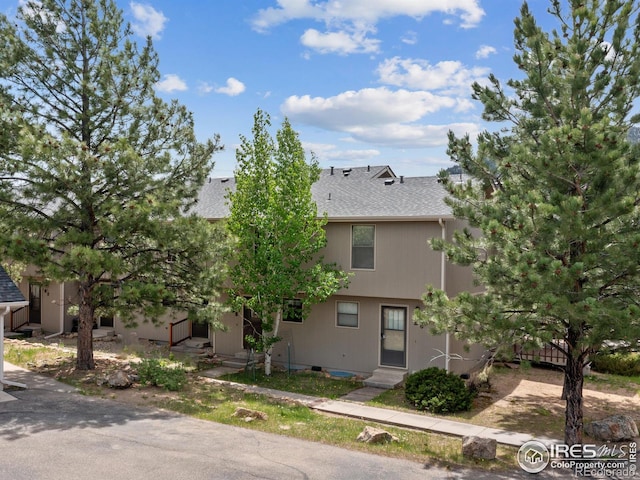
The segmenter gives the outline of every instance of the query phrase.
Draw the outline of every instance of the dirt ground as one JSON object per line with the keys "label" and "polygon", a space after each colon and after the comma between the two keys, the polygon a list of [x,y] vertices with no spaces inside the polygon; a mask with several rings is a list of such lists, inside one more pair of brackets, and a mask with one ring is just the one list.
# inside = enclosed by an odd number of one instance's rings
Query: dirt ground
{"label": "dirt ground", "polygon": [[[558,369],[542,368],[523,368],[515,364],[495,366],[490,377],[491,391],[487,394],[481,394],[467,419],[473,423],[557,438],[563,438],[565,403],[561,398],[563,379],[563,372]],[[615,414],[626,414],[631,416],[640,425],[640,386],[632,384],[613,386],[608,382],[603,381],[603,375],[593,372],[585,380],[583,391],[585,423]]]}
{"label": "dirt ground", "polygon": [[[563,373],[556,369],[526,367],[514,364],[494,365],[490,378],[490,388],[488,392],[482,392],[476,400],[472,411],[454,416],[457,419],[480,425],[561,439],[563,435],[565,405],[561,398]],[[150,355],[167,356],[168,350],[166,346],[158,346],[144,342],[128,345],[113,341],[94,341],[95,370],[87,372],[75,371],[73,362],[62,362],[53,358],[47,361],[29,365],[31,369],[56,377],[71,378],[81,383],[96,394],[118,401],[140,405],[156,405],[164,399],[185,394],[136,385],[129,389],[118,390],[98,385],[109,373],[119,369],[135,369],[135,364],[141,357]],[[600,374],[592,373],[583,390],[585,423],[614,414],[629,414],[640,426],[640,387],[636,384],[618,382],[614,385],[603,381]],[[29,339],[28,343],[44,343],[61,348],[68,352],[75,352],[75,339],[62,337],[45,341],[41,339]],[[191,360],[192,364],[204,362],[214,366],[220,361],[211,353],[196,360]],[[209,380],[193,375],[191,387]],[[25,340],[5,340],[9,342],[25,343]]]}

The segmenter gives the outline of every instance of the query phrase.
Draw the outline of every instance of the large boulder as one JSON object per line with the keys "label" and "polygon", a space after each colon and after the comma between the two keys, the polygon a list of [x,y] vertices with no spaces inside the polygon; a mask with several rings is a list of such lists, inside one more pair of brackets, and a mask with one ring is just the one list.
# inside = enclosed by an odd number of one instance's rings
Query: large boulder
{"label": "large boulder", "polygon": [[495,439],[473,436],[464,436],[462,444],[462,452],[463,456],[468,457],[492,460],[496,458],[497,443]]}
{"label": "large boulder", "polygon": [[603,419],[591,422],[585,425],[584,430],[586,434],[598,441],[609,441],[616,442],[620,441],[631,440],[639,435],[637,426],[633,418],[628,415],[617,414]]}
{"label": "large boulder", "polygon": [[398,438],[384,430],[370,426],[366,426],[362,432],[358,435],[357,440],[358,441],[366,443],[375,444],[391,442],[398,441]]}
{"label": "large boulder", "polygon": [[245,422],[249,422],[255,420],[267,420],[269,416],[265,413],[260,411],[248,409],[243,407],[237,407],[233,415],[231,416],[235,417],[244,418]]}
{"label": "large boulder", "polygon": [[107,383],[110,388],[123,389],[129,388],[132,384],[131,380],[128,374],[125,371],[119,370],[110,374],[107,379]]}

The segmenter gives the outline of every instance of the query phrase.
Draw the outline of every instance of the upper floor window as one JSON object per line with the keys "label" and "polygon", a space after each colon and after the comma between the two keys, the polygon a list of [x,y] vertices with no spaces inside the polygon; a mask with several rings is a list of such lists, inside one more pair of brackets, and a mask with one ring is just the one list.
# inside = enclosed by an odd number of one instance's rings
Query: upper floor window
{"label": "upper floor window", "polygon": [[284,301],[283,310],[283,321],[288,322],[302,323],[303,319],[302,308],[302,301],[299,299],[288,299]]}
{"label": "upper floor window", "polygon": [[351,269],[374,269],[375,239],[375,225],[352,225],[352,241],[351,264]]}

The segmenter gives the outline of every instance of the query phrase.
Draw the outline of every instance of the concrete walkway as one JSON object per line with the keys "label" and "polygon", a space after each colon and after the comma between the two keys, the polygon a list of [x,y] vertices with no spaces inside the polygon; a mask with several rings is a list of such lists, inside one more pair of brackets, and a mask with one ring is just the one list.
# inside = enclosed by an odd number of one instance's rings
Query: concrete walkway
{"label": "concrete walkway", "polygon": [[366,405],[363,403],[382,393],[380,388],[366,387],[352,392],[338,400],[333,400],[287,392],[266,388],[220,380],[218,377],[223,374],[217,368],[200,373],[211,381],[233,387],[244,391],[297,402],[305,405],[315,410],[332,414],[373,421],[379,423],[432,432],[462,437],[467,436],[476,436],[495,439],[497,443],[510,446],[519,447],[527,441],[536,440],[548,445],[559,442],[561,440],[544,437],[537,437],[524,433],[513,432],[430,416],[420,413],[412,413]]}

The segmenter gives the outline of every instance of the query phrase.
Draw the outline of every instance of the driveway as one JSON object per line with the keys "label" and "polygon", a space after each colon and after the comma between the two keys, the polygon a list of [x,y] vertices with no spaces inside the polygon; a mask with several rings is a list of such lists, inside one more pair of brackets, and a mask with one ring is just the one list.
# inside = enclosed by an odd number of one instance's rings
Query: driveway
{"label": "driveway", "polygon": [[27,384],[30,388],[8,392],[17,400],[0,402],[0,478],[15,480],[133,479],[137,480],[260,479],[421,479],[467,479],[526,478],[520,471],[504,477],[472,471],[452,471],[430,468],[418,463],[362,453],[310,442],[195,419],[155,409],[137,408],[107,400],[73,393],[68,386],[13,368],[6,375],[7,379]]}

